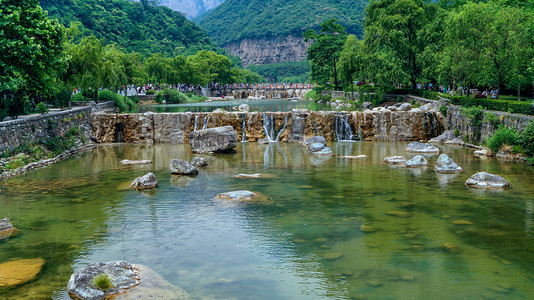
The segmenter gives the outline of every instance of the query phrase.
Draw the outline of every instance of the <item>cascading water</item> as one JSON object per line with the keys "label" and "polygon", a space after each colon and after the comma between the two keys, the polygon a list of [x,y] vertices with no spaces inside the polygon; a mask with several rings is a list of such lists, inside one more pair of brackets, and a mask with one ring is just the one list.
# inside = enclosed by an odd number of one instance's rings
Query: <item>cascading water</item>
{"label": "cascading water", "polygon": [[358,126],[358,132],[357,130],[358,140],[361,141],[362,141],[362,131],[360,126]]}
{"label": "cascading water", "polygon": [[288,115],[286,115],[284,124],[282,128],[277,132],[279,133],[274,132],[276,131],[274,119],[273,114],[269,115],[264,113],[263,116],[263,126],[266,136],[267,139],[269,143],[276,142],[278,142],[281,135],[285,129],[287,124],[288,119]]}
{"label": "cascading water", "polygon": [[247,142],[246,137],[246,114],[243,114],[242,117],[243,120],[242,125],[242,138],[241,142]]}
{"label": "cascading water", "polygon": [[208,115],[207,114],[204,118],[203,122],[203,126],[202,128],[203,130],[207,128],[209,120],[210,120],[210,116]]}
{"label": "cascading water", "polygon": [[197,129],[197,127],[198,115],[195,115],[194,122],[194,127],[193,131],[196,131]]}
{"label": "cascading water", "polygon": [[352,129],[348,121],[348,115],[338,115],[336,116],[335,127],[335,132],[337,139],[337,141],[353,141],[354,137],[353,136]]}

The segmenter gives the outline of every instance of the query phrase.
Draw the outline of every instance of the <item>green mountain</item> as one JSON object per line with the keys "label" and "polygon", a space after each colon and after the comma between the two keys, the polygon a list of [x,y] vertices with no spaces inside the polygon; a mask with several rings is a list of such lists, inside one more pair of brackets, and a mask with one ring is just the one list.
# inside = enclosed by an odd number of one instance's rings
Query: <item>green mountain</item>
{"label": "green mountain", "polygon": [[364,9],[369,1],[365,0],[242,0],[227,0],[209,12],[199,23],[220,46],[248,38],[266,38],[292,35],[299,36],[308,29],[319,29],[322,22],[332,18],[337,19],[349,32],[359,36],[363,36],[362,22]]}
{"label": "green mountain", "polygon": [[181,53],[190,54],[202,49],[214,50],[216,47],[205,32],[195,24],[185,18],[183,14],[162,6],[144,5],[140,2],[120,0],[42,0],[40,2],[43,9],[48,11],[50,18],[56,18],[67,27],[73,22],[79,22],[83,25],[82,36],[94,34],[98,39],[104,39],[107,44],[115,43],[123,47],[127,52],[135,51],[145,56],[155,53],[161,53],[171,56]]}

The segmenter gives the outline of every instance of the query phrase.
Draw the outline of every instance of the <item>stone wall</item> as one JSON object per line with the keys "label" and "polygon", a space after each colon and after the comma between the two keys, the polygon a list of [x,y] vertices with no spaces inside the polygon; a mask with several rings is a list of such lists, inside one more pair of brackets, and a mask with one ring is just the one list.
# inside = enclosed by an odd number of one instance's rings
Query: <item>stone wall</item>
{"label": "stone wall", "polygon": [[[316,135],[322,135],[328,140],[350,139],[355,140],[378,141],[404,141],[427,140],[440,134],[444,131],[443,121],[437,112],[426,112],[415,109],[411,111],[391,111],[387,110],[358,112],[311,112],[307,110],[295,110],[291,112],[270,112],[266,113],[252,112],[191,113],[99,114],[93,114],[91,122],[95,139],[98,143],[110,143],[120,141],[130,143],[170,143],[177,144],[188,143],[188,133],[196,129],[209,128],[230,125],[238,132],[239,139],[254,142],[264,138],[284,142],[301,142],[306,138]],[[265,127],[271,132],[271,136],[267,137]]]}
{"label": "stone wall", "polygon": [[[470,126],[470,122],[468,118],[461,114],[461,108],[457,106],[449,106],[447,112],[445,127],[452,130],[458,129],[461,135],[465,135],[472,137],[474,133],[474,129]],[[489,113],[495,114],[504,126],[516,128],[518,132],[523,131],[533,117],[533,116],[518,114],[512,114],[504,112],[494,111],[485,111],[484,113],[485,117]],[[497,128],[494,124],[484,121],[481,128],[481,142],[492,136]]]}
{"label": "stone wall", "polygon": [[104,102],[96,105],[70,109],[64,111],[52,112],[42,115],[26,116],[22,116],[17,119],[8,121],[0,122],[0,154],[18,147],[25,142],[34,142],[40,139],[61,136],[67,132],[71,128],[75,126],[80,126],[88,138],[91,138],[90,116],[92,112],[107,110],[114,108],[113,102]]}

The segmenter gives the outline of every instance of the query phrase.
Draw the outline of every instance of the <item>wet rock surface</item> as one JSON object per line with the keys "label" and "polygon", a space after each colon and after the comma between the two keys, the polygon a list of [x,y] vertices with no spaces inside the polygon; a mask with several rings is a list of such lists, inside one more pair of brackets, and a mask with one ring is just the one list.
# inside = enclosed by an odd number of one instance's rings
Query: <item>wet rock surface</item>
{"label": "wet rock surface", "polygon": [[412,142],[407,146],[406,150],[407,152],[426,153],[439,153],[440,149],[428,143]]}
{"label": "wet rock surface", "polygon": [[158,182],[155,175],[152,173],[148,173],[145,175],[137,178],[133,180],[130,186],[132,188],[140,190],[147,189],[155,188],[158,186]]}
{"label": "wet rock surface", "polygon": [[228,202],[239,203],[270,203],[271,201],[269,198],[262,194],[257,192],[253,192],[245,190],[235,190],[237,191],[232,191],[218,194],[213,200],[216,201]]}
{"label": "wet rock surface", "polygon": [[152,162],[153,161],[147,160],[140,160],[136,161],[132,160],[123,160],[119,163],[121,163],[121,165],[136,165],[151,164]]}
{"label": "wet rock surface", "polygon": [[194,132],[189,133],[189,142],[194,153],[225,152],[231,150],[237,146],[238,139],[238,135],[236,131],[230,126],[223,126],[225,127],[210,128],[202,130],[192,131]]}
{"label": "wet rock surface", "polygon": [[203,167],[208,165],[206,159],[202,157],[195,157],[191,160],[190,164],[198,168],[199,167]]}
{"label": "wet rock surface", "polygon": [[0,264],[0,288],[11,288],[23,284],[32,280],[36,278],[40,272],[46,261],[40,258],[36,258],[34,259],[28,259],[16,260],[7,262]]}
{"label": "wet rock surface", "polygon": [[303,145],[307,148],[309,149],[311,145],[315,144],[319,144],[318,143],[323,145],[323,148],[326,147],[326,139],[322,136],[312,136],[304,141]]}
{"label": "wet rock surface", "polygon": [[447,130],[437,137],[433,138],[429,140],[429,143],[444,143],[451,140],[455,139],[456,137],[453,130]]}
{"label": "wet rock surface", "polygon": [[441,154],[436,162],[435,169],[437,172],[442,173],[458,173],[462,171],[463,169],[458,165],[450,158],[445,154]]}
{"label": "wet rock surface", "polygon": [[197,175],[198,173],[198,168],[192,165],[188,162],[184,160],[178,159],[172,159],[170,163],[170,168],[171,174],[180,175]]}
{"label": "wet rock surface", "polygon": [[503,177],[485,172],[480,172],[473,175],[466,181],[465,185],[476,188],[500,189],[505,189],[510,187],[510,183]]}
{"label": "wet rock surface", "polygon": [[386,157],[384,160],[384,161],[386,164],[395,165],[403,165],[405,164],[407,160],[405,157],[401,156],[392,156],[390,157]]}
{"label": "wet rock surface", "polygon": [[422,155],[418,155],[409,160],[405,162],[406,167],[411,167],[413,168],[418,167],[422,167],[427,166],[428,162]]}
{"label": "wet rock surface", "polygon": [[[106,299],[106,297],[124,292],[125,289],[131,288],[139,284],[140,280],[137,267],[125,261],[112,261],[108,262],[92,264],[73,273],[67,285],[67,290],[72,299],[95,300]],[[111,279],[113,287],[103,292],[92,284],[93,278],[101,274],[108,274]]]}
{"label": "wet rock surface", "polygon": [[16,234],[21,231],[15,228],[14,228],[9,219],[5,218],[4,219],[0,219],[0,240],[10,237],[13,235],[17,235]]}

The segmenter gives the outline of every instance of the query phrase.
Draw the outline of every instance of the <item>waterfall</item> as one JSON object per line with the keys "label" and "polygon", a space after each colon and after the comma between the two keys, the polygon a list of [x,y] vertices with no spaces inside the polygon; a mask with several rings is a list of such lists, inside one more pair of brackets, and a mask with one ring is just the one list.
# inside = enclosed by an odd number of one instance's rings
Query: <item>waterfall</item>
{"label": "waterfall", "polygon": [[246,114],[243,114],[242,117],[243,120],[242,125],[242,138],[241,142],[247,142],[246,137]]}
{"label": "waterfall", "polygon": [[263,116],[263,126],[266,136],[267,139],[269,143],[276,142],[278,142],[281,135],[285,129],[287,124],[288,119],[288,115],[286,113],[286,115],[283,127],[276,133],[275,123],[274,119],[273,114],[268,115],[264,113]]}
{"label": "waterfall", "polygon": [[194,122],[194,127],[193,131],[196,131],[197,129],[197,125],[198,115],[195,115]]}
{"label": "waterfall", "polygon": [[338,115],[336,116],[335,127],[335,133],[337,137],[337,141],[352,141],[353,137],[352,130],[348,122],[348,115]]}
{"label": "waterfall", "polygon": [[358,140],[361,141],[362,141],[362,131],[360,126],[358,126],[358,132],[357,130]]}
{"label": "waterfall", "polygon": [[207,128],[209,120],[210,120],[210,116],[208,115],[207,114],[204,118],[203,122],[203,126],[202,128],[203,130]]}

